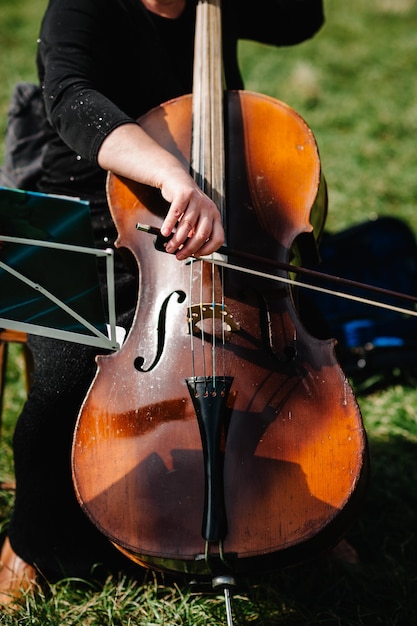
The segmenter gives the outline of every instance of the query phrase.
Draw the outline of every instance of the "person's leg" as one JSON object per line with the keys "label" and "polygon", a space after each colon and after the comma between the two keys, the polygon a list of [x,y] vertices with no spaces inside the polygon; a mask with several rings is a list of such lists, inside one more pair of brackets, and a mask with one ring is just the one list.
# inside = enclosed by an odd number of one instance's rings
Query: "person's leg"
{"label": "person's leg", "polygon": [[[101,562],[106,566],[123,568],[128,560],[90,523],[81,509],[74,493],[70,459],[74,428],[80,408],[96,371],[95,357],[97,350],[83,345],[34,336],[30,336],[29,345],[34,357],[34,379],[25,405],[17,423],[13,440],[16,481],[15,504],[8,528],[8,537],[4,545],[4,558],[19,566],[19,571],[25,570],[25,565],[30,567],[24,574],[24,578],[33,576],[33,564],[49,579],[66,575],[89,575],[91,566]],[[124,266],[117,254],[115,282],[118,324],[128,330],[133,318],[137,296],[137,275]],[[19,577],[11,571],[10,562],[6,568],[0,564],[0,591],[9,585],[12,578],[14,587],[19,588]]]}
{"label": "person's leg", "polygon": [[14,436],[16,491],[14,508],[8,530],[8,534],[12,548],[24,561],[35,566],[48,576],[87,574],[93,563],[106,561],[114,550],[106,539],[89,521],[81,509],[74,493],[71,472],[70,455],[75,422],[81,405],[95,372],[95,349],[77,344],[38,337],[30,337],[29,344],[34,357],[35,367],[34,381],[26,403],[17,423]]}

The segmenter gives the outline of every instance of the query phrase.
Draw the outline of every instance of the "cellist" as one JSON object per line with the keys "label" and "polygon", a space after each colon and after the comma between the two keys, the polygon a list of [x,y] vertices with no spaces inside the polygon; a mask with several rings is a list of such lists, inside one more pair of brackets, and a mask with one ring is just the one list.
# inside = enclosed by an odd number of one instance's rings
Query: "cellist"
{"label": "cellist", "polygon": [[[37,64],[44,105],[47,146],[43,160],[43,171],[35,189],[42,192],[75,196],[89,201],[96,246],[113,245],[116,235],[106,203],[105,178],[107,170],[158,188],[170,206],[161,231],[168,236],[180,219],[180,224],[165,250],[181,260],[192,254],[199,255],[213,253],[223,242],[223,231],[217,208],[200,190],[182,164],[153,141],[136,122],[138,117],[153,107],[174,97],[191,92],[195,11],[195,0],[50,0],[42,23],[38,47]],[[0,558],[0,605],[16,603],[23,589],[34,589],[38,573],[48,580],[63,576],[88,576],[93,565],[100,563],[105,567],[124,567],[127,563],[82,513],[74,495],[70,467],[70,448],[75,420],[95,371],[96,350],[85,346],[34,336],[28,341],[35,360],[34,383],[17,424],[14,439],[16,486],[15,504]],[[225,82],[229,89],[241,89],[243,85],[237,62],[237,43],[239,39],[249,39],[277,46],[291,46],[314,36],[324,22],[322,0],[259,0],[255,3],[223,0]],[[129,263],[116,250],[116,301],[119,325],[129,328],[136,304],[137,276]]]}

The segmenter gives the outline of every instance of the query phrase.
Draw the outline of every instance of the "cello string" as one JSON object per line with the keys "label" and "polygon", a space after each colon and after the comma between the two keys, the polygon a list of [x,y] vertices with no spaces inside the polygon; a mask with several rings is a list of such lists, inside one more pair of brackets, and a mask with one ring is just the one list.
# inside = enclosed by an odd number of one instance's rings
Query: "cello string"
{"label": "cello string", "polygon": [[[190,345],[191,357],[192,369],[192,376],[195,380],[196,377],[195,358],[194,335],[193,328],[193,310],[191,305],[189,308],[190,313],[189,314],[189,320],[188,325],[189,323]],[[191,266],[189,272],[189,294],[193,295],[192,294],[194,267],[195,263],[190,263]],[[192,298],[190,301],[192,302]]]}
{"label": "cello string", "polygon": [[224,287],[223,289],[224,283],[224,279],[225,275],[224,271],[224,267],[221,267],[221,277],[220,277],[222,288],[221,314],[222,316],[221,320],[222,336],[222,363],[223,377],[225,381],[226,375],[226,364],[225,359],[226,355],[225,344],[226,343],[225,336],[226,327],[225,316],[225,306]]}
{"label": "cello string", "polygon": [[[207,47],[207,33],[204,27],[205,18],[204,14],[205,10],[205,3],[199,2],[197,7],[195,33],[194,65],[193,72],[192,127],[191,170],[194,178],[200,188],[204,191],[205,183],[204,169],[205,165],[206,138],[203,130],[205,126],[207,118],[207,112],[206,110],[207,100],[204,96],[204,86],[203,82],[204,76],[203,66],[205,58],[205,51]],[[199,312],[199,321],[192,324],[192,332],[200,323],[201,335],[201,352],[202,358],[204,379],[206,375],[205,341],[204,330],[203,305],[202,295],[203,273],[202,268],[200,265]],[[192,286],[193,280],[190,286],[190,296],[191,300],[190,305],[191,310],[195,311]]]}
{"label": "cello string", "polygon": [[212,370],[213,388],[215,391],[216,385],[216,325],[215,308],[216,310],[215,293],[215,266],[213,263],[211,266],[212,281],[211,279],[211,305],[212,313],[211,317],[212,327]]}
{"label": "cello string", "polygon": [[[209,87],[210,107],[209,129],[208,129],[210,140],[210,181],[212,186],[211,195],[214,202],[214,192],[217,186],[215,160],[212,155],[216,154],[217,159],[221,156],[216,152],[216,140],[215,133],[217,129],[215,116],[216,112],[215,89],[216,85],[215,81],[216,75],[216,62],[215,55],[213,51],[213,42],[217,42],[215,28],[216,24],[214,19],[208,19],[208,25],[210,30],[209,39],[210,45],[209,49],[208,62],[209,74],[207,78]],[[212,317],[211,321],[212,331],[212,349],[211,353],[212,363],[212,372],[213,390],[215,390],[216,382],[216,322],[215,313],[216,309],[215,294],[215,267],[212,263],[211,270],[211,312]]]}
{"label": "cello string", "polygon": [[[209,93],[207,85],[207,77],[204,71],[204,56],[208,51],[209,41],[207,28],[205,26],[208,20],[207,14],[209,6],[206,2],[198,4],[202,7],[202,14],[200,22],[200,33],[202,33],[200,52],[200,74],[199,78],[200,90],[200,139],[199,137],[200,149],[199,171],[201,178],[201,188],[206,194],[208,193],[207,186],[206,172],[207,164],[207,150],[210,150],[209,137],[207,126],[210,121],[208,113],[210,109]],[[200,307],[201,339],[204,381],[207,381],[206,347],[205,334],[204,312],[203,308],[204,300],[203,295],[204,273],[202,265],[200,275],[200,295],[199,299]],[[207,386],[205,393],[207,396]]]}
{"label": "cello string", "polygon": [[[221,16],[219,0],[214,0],[210,2],[199,2],[197,6],[194,63],[193,106],[193,128],[191,158],[191,168],[200,187],[217,205],[224,221],[224,143],[223,120],[223,70],[222,65]],[[204,321],[209,322],[208,317],[207,304],[211,313],[211,371],[214,389],[216,383],[217,367],[217,322],[216,313],[219,307],[215,298],[215,274],[217,270],[212,267],[210,304],[204,302],[203,281],[204,269],[200,273],[200,315],[202,356],[204,365],[204,377],[206,378],[209,358],[206,343]]]}
{"label": "cello string", "polygon": [[[210,110],[211,172],[212,198],[220,211],[222,223],[226,233],[225,222],[225,160],[224,137],[223,90],[223,64],[221,16],[220,0],[213,0],[210,10],[210,17],[209,21],[210,33],[209,77],[211,104]],[[214,380],[216,380],[216,355],[217,351],[216,314],[217,310],[215,294],[215,272],[212,272],[212,323],[213,331],[212,350],[213,372]],[[224,309],[224,271],[221,267],[220,276],[221,293],[220,336],[223,376],[225,376],[225,332],[222,313]]]}
{"label": "cello string", "polygon": [[[212,320],[212,362],[213,388],[215,391],[216,379],[216,331],[215,308],[215,270],[214,263],[211,267],[212,271],[211,284]],[[213,187],[215,184],[215,165],[213,157],[215,146],[215,139],[214,135],[215,127],[215,121],[214,117],[215,109],[214,89],[210,89],[211,104],[210,109],[210,131],[211,147],[210,151],[211,157],[211,180]],[[215,75],[215,67],[213,49],[213,42],[216,41],[214,29],[215,24],[214,19],[209,20],[210,32],[209,42],[211,42],[210,51],[209,64],[210,72],[209,81],[212,87]]]}
{"label": "cello string", "polygon": [[200,316],[201,332],[200,330],[201,338],[202,359],[203,365],[203,372],[204,380],[207,380],[206,357],[205,338],[204,315],[203,292],[203,265],[200,268],[200,283],[199,306]]}

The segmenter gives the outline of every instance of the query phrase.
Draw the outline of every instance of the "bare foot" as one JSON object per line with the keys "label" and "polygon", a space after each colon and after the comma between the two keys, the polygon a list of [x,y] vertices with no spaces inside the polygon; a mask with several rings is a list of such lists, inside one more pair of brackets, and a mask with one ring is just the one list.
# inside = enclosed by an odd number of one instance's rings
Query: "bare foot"
{"label": "bare foot", "polygon": [[0,560],[0,606],[6,607],[18,603],[24,593],[34,588],[36,584],[36,573],[35,569],[24,561],[16,554],[11,546],[9,539],[6,537],[1,551]]}

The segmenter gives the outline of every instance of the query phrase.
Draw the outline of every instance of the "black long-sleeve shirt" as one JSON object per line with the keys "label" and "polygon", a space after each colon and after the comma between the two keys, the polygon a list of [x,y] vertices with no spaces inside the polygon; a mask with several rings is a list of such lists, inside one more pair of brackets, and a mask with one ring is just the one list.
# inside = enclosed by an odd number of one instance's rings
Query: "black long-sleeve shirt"
{"label": "black long-sleeve shirt", "polygon": [[[49,142],[44,161],[44,175],[39,186],[41,191],[69,194],[95,200],[104,197],[104,172],[97,166],[97,155],[102,141],[117,126],[134,120],[153,107],[172,98],[191,92],[195,9],[196,0],[189,0],[183,14],[176,20],[163,18],[148,11],[139,0],[50,0],[41,28],[38,52],[38,68],[49,125]],[[259,0],[255,3],[236,0],[223,0],[224,67],[228,89],[243,88],[237,62],[237,40],[248,39],[279,46],[296,44],[314,35],[323,23],[322,0]]]}

